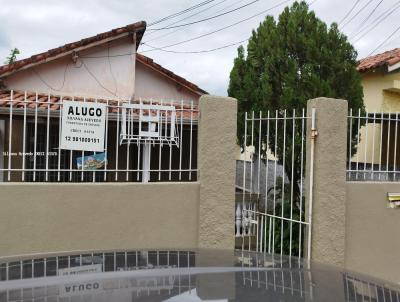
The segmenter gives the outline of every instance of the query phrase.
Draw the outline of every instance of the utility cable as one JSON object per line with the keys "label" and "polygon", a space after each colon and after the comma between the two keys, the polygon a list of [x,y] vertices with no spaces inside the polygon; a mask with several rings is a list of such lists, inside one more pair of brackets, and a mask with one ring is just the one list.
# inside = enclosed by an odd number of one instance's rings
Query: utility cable
{"label": "utility cable", "polygon": [[376,51],[390,39],[395,34],[400,30],[400,26],[398,26],[387,38],[372,51],[367,55],[367,57],[371,56]]}
{"label": "utility cable", "polygon": [[369,0],[366,4],[357,11],[355,15],[352,16],[346,23],[341,26],[341,30],[342,29],[347,25],[353,21],[363,10],[371,4],[374,0]]}
{"label": "utility cable", "polygon": [[206,0],[188,8],[178,12],[172,14],[162,18],[153,22],[149,23],[148,27],[152,26],[156,24],[160,23],[186,13],[196,9],[207,4],[212,2],[216,0]]}
{"label": "utility cable", "polygon": [[167,45],[160,47],[150,45],[146,43],[142,43],[142,44],[153,48],[155,49],[145,50],[141,53],[153,51],[157,48],[158,49],[163,49],[178,45],[179,45],[193,41],[210,35],[224,30],[235,26],[249,20],[261,15],[288,2],[290,2],[293,0],[284,0],[273,6],[269,8],[251,16],[226,26],[222,27],[218,29],[198,36],[185,40]]}
{"label": "utility cable", "polygon": [[215,15],[211,17],[206,18],[187,23],[166,27],[151,29],[149,30],[157,31],[169,29],[177,28],[191,25],[196,24],[214,19],[226,15],[244,8],[253,4],[260,1],[261,0],[254,0],[246,4],[231,10],[220,14]]}

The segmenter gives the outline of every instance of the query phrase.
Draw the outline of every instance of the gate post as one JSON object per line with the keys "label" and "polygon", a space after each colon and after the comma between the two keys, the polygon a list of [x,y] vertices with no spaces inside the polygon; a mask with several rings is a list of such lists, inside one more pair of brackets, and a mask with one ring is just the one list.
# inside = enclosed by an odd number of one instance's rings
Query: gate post
{"label": "gate post", "polygon": [[[307,106],[308,116],[311,116],[312,109],[315,108],[316,114],[316,124],[317,134],[314,145],[314,154],[312,159],[311,140],[311,119],[307,121],[306,185],[306,218],[311,212],[311,259],[323,263],[344,267],[345,255],[345,213],[346,191],[346,161],[347,139],[347,100],[324,98],[317,98],[308,101]],[[309,170],[313,165],[313,171]],[[310,178],[314,180],[310,184]]]}
{"label": "gate post", "polygon": [[234,98],[205,95],[199,99],[199,107],[200,111],[198,141],[198,163],[200,187],[199,226],[198,246],[201,248],[234,249],[234,223],[235,179],[235,159],[237,108],[237,102]]}

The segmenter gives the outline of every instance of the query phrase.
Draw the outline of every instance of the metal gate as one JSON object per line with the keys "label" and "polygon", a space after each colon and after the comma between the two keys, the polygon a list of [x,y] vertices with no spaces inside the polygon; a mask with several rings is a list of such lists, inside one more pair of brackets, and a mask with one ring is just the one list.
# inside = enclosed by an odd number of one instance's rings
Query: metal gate
{"label": "metal gate", "polygon": [[[235,226],[236,248],[238,249],[268,253],[310,258],[311,248],[311,231],[314,140],[316,136],[315,119],[315,108],[307,115],[304,109],[299,112],[295,110],[282,110],[245,114],[243,129],[245,133],[240,137],[241,149],[241,158],[237,161],[235,215]],[[307,199],[305,198],[306,140],[310,140],[308,173],[309,181]],[[307,133],[307,120],[311,122],[310,126],[311,133]]]}

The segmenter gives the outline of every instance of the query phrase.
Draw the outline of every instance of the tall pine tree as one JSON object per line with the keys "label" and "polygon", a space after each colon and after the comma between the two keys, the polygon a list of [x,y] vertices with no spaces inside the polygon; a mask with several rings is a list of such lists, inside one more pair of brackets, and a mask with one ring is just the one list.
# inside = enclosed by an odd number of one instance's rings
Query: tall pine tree
{"label": "tall pine tree", "polygon": [[[306,2],[296,2],[290,7],[286,7],[280,15],[276,22],[272,16],[267,16],[257,29],[253,31],[247,47],[247,57],[243,46],[238,48],[238,55],[235,59],[233,68],[230,74],[230,81],[228,91],[228,95],[238,99],[238,142],[243,146],[244,124],[244,112],[289,109],[299,111],[306,107],[307,100],[318,97],[329,97],[349,100],[349,108],[364,110],[361,77],[356,69],[357,63],[357,53],[344,34],[340,32],[335,22],[329,27],[310,10]],[[297,129],[295,135],[294,184],[298,184],[300,179],[300,159],[301,129]],[[291,171],[292,162],[290,152],[286,152],[285,171]],[[283,154],[283,137],[281,134],[278,138],[278,154]],[[263,136],[263,144],[274,145],[275,138],[273,132],[268,143]],[[295,197],[299,197],[299,187],[294,185]],[[291,142],[286,141],[286,151],[291,151]],[[283,162],[281,157],[278,161]]]}

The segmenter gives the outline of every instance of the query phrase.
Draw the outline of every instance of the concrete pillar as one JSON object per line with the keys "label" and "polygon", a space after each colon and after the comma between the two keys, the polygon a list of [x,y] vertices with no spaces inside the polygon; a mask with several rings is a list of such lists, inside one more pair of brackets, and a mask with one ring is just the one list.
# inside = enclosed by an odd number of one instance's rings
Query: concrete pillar
{"label": "concrete pillar", "polygon": [[[316,108],[316,122],[317,136],[315,140],[314,159],[313,203],[312,216],[312,226],[311,259],[323,263],[344,267],[345,253],[345,213],[346,191],[346,160],[347,138],[347,101],[343,100],[324,98],[316,98],[318,99],[309,100],[307,106],[308,116],[311,116],[312,108]],[[310,159],[311,141],[310,137],[311,129],[311,120],[309,118],[307,128],[307,149],[306,172],[306,204],[309,204],[309,199]]]}
{"label": "concrete pillar", "polygon": [[200,113],[198,139],[198,163],[200,187],[199,220],[199,229],[198,244],[199,248],[234,249],[234,211],[235,189],[235,153],[236,141],[237,101],[233,98],[205,95],[200,98],[199,105]]}

